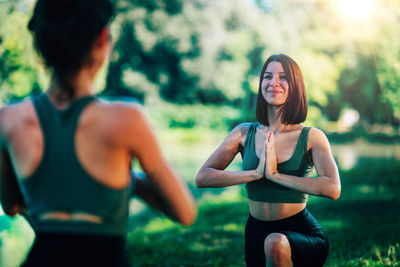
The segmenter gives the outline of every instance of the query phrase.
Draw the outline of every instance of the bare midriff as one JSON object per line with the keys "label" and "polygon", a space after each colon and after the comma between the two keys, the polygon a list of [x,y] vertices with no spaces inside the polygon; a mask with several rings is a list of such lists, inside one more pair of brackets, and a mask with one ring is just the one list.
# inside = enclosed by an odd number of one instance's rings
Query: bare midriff
{"label": "bare midriff", "polygon": [[261,202],[249,200],[249,208],[251,216],[259,220],[266,221],[272,221],[284,219],[294,215],[300,212],[306,207],[306,203],[277,203]]}

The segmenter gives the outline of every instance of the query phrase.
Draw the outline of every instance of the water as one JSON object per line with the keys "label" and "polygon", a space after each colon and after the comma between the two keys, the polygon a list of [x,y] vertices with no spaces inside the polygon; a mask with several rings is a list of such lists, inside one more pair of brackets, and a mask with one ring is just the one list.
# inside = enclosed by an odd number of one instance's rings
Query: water
{"label": "water", "polygon": [[361,157],[372,158],[379,158],[400,160],[400,144],[375,144],[367,143],[363,141],[357,141],[357,142],[349,144],[332,145],[332,153],[335,158],[339,168],[342,170],[348,170],[353,168]]}

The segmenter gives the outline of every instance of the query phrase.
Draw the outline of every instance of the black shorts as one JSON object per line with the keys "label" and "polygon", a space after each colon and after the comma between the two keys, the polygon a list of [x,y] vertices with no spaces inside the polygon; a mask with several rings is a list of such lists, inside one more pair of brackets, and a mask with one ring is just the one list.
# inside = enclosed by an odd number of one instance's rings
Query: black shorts
{"label": "black shorts", "polygon": [[37,267],[57,266],[61,267],[72,266],[76,267],[85,266],[109,266],[126,267],[130,266],[125,245],[125,239],[122,237],[115,237],[91,235],[67,234],[37,233],[34,243],[28,255],[23,267]]}
{"label": "black shorts", "polygon": [[310,267],[322,266],[327,258],[329,245],[328,240],[320,225],[306,208],[299,213],[285,219],[274,221],[264,221],[256,219],[250,215],[246,224],[245,233],[245,254],[246,266],[251,267],[264,267],[266,264],[264,250],[264,242],[266,237],[272,233],[279,233],[283,234],[288,238],[291,248],[292,261],[295,267],[301,267],[305,266]]}

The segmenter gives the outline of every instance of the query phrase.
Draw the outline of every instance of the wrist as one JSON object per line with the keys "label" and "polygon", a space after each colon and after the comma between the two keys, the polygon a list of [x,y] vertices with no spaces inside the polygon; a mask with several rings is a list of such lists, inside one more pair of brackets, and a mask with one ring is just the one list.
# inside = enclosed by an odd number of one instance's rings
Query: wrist
{"label": "wrist", "polygon": [[268,176],[270,177],[266,177],[270,180],[273,181],[277,181],[279,178],[279,173],[280,172],[276,171],[274,172],[270,175]]}
{"label": "wrist", "polygon": [[259,172],[256,171],[258,170],[252,170],[251,175],[251,177],[253,181],[258,180],[261,178],[262,178]]}

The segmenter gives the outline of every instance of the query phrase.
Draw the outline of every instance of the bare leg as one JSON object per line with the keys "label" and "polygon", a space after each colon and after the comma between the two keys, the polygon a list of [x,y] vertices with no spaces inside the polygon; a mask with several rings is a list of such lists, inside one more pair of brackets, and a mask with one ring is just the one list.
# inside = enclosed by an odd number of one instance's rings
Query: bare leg
{"label": "bare leg", "polygon": [[282,234],[278,233],[270,233],[266,238],[264,242],[264,251],[266,259],[266,267],[292,267],[293,265],[291,258],[291,249],[290,244],[286,236]]}

